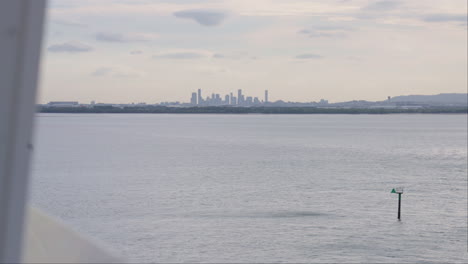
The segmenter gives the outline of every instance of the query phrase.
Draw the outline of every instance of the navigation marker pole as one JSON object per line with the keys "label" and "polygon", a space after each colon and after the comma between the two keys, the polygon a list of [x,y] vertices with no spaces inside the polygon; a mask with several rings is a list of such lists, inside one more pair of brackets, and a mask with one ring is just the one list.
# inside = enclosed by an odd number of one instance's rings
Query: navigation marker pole
{"label": "navigation marker pole", "polygon": [[396,187],[398,188],[393,188],[391,192],[392,193],[398,193],[398,220],[401,220],[401,196],[403,192],[403,187]]}

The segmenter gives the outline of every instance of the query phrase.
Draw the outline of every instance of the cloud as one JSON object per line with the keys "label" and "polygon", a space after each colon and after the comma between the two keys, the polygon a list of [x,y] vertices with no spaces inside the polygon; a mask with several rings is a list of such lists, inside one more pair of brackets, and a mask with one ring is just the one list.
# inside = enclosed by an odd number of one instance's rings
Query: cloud
{"label": "cloud", "polygon": [[48,47],[47,50],[51,52],[66,52],[71,53],[88,52],[93,50],[94,49],[90,46],[86,44],[79,42],[68,42],[60,44],[55,44]]}
{"label": "cloud", "polygon": [[467,14],[432,14],[422,17],[422,19],[423,21],[428,22],[459,22],[466,23],[467,21]]}
{"label": "cloud", "polygon": [[92,74],[92,75],[97,77],[102,76],[104,76],[110,74],[112,72],[112,68],[104,67],[103,67],[96,69]]}
{"label": "cloud", "polygon": [[[232,12],[241,16],[305,16],[347,12],[354,8],[354,3],[349,4],[337,3],[334,1],[324,1],[296,0],[292,1],[266,0],[255,1],[249,0],[165,0],[161,1],[155,0],[142,1],[132,0],[125,1],[121,0],[103,0],[97,1],[86,0],[82,1],[65,1],[72,2],[72,6],[67,5],[68,7],[53,5],[49,8],[51,16],[67,18],[75,16],[80,17],[96,16],[102,18],[106,16],[124,15],[127,16],[158,16],[175,15],[175,13],[194,20],[200,23],[194,18],[185,16],[187,11],[196,11],[191,13],[196,13],[197,17],[199,13],[214,13],[223,18]],[[227,12],[220,12],[220,10],[230,10]]]}
{"label": "cloud", "polygon": [[215,54],[214,53],[212,57],[218,59],[224,58],[226,57],[222,54],[216,53]]}
{"label": "cloud", "polygon": [[195,59],[204,58],[209,56],[211,55],[205,52],[193,51],[178,51],[176,52],[169,52],[156,55],[153,56],[153,58],[158,59]]}
{"label": "cloud", "polygon": [[129,54],[134,55],[138,55],[143,53],[143,51],[139,50],[134,50],[129,52],[131,53]]}
{"label": "cloud", "polygon": [[318,26],[308,29],[303,29],[298,31],[298,34],[302,34],[312,38],[342,38],[347,37],[346,32],[355,30],[353,28],[342,26],[334,25],[330,25],[332,26]]}
{"label": "cloud", "polygon": [[51,23],[64,26],[75,27],[87,27],[87,24],[76,21],[71,20],[59,19],[53,19],[52,18]]}
{"label": "cloud", "polygon": [[134,78],[141,77],[145,75],[145,73],[126,66],[114,66],[110,67],[100,67],[90,74],[95,77],[108,77],[127,78]]}
{"label": "cloud", "polygon": [[172,14],[176,17],[186,19],[190,19],[195,21],[201,25],[206,26],[216,26],[222,23],[223,21],[227,16],[227,14],[223,12],[219,11],[201,10],[184,10],[182,11],[175,12]]}
{"label": "cloud", "polygon": [[315,38],[319,38],[324,37],[328,38],[337,37],[342,37],[346,36],[342,33],[338,32],[327,32],[315,30],[302,29],[297,33],[302,34],[309,36],[307,37]]}
{"label": "cloud", "polygon": [[123,43],[130,42],[142,42],[149,41],[157,37],[155,34],[135,33],[123,34],[125,33],[105,32],[100,32],[95,35],[96,40],[106,42],[119,42]]}
{"label": "cloud", "polygon": [[248,53],[248,52],[243,51],[241,52],[232,52],[223,54],[219,53],[213,53],[211,57],[214,59],[219,59],[238,60],[256,60],[260,59],[256,56]]}
{"label": "cloud", "polygon": [[295,57],[297,59],[320,59],[324,57],[320,55],[307,53],[308,54],[300,54]]}
{"label": "cloud", "polygon": [[388,0],[385,0],[381,1],[375,1],[369,4],[362,8],[363,10],[374,11],[389,11],[393,10],[397,8],[401,5],[400,1]]}
{"label": "cloud", "polygon": [[298,30],[298,34],[308,34],[312,33],[312,31],[307,29],[303,29],[299,31]]}

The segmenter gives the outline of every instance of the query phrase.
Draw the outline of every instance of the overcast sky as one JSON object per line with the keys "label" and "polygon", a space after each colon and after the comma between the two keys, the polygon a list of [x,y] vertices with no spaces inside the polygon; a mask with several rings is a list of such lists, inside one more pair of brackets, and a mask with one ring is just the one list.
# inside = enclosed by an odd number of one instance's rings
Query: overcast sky
{"label": "overcast sky", "polygon": [[64,100],[127,103],[135,102],[188,101],[192,92],[201,87],[205,96],[212,93],[224,94],[242,89],[245,94],[262,97],[264,89],[270,90],[270,100],[300,101],[305,102],[327,99],[333,102],[352,100],[382,100],[389,96],[416,94],[467,93],[467,0],[407,0],[403,1],[331,0],[146,0],[100,0],[64,1],[49,1],[43,56],[40,102]]}

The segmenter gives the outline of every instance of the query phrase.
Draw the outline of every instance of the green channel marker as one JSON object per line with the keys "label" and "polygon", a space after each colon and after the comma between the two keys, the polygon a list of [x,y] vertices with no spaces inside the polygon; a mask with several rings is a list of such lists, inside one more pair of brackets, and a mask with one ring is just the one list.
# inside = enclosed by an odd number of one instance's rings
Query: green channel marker
{"label": "green channel marker", "polygon": [[392,193],[397,193],[398,195],[398,220],[401,220],[401,196],[403,192],[403,187],[399,187],[397,188],[393,188],[391,192]]}

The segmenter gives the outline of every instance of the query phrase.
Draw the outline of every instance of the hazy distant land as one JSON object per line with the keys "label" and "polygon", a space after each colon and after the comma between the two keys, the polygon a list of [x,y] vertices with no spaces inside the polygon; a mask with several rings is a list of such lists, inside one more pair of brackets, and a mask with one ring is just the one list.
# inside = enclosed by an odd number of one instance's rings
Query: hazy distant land
{"label": "hazy distant land", "polygon": [[452,93],[445,93],[447,94],[429,95],[414,95],[398,96],[391,98],[391,101],[396,102],[406,102],[429,103],[437,103],[442,104],[440,103],[451,104],[456,103],[468,105],[468,94]]}
{"label": "hazy distant land", "polygon": [[412,109],[360,108],[328,108],[306,107],[219,107],[188,107],[180,108],[160,106],[134,107],[124,107],[122,108],[109,106],[103,107],[86,108],[66,107],[43,107],[39,109],[39,113],[158,113],[193,114],[385,114],[408,113],[424,113],[428,114],[443,113],[468,113],[468,107],[439,107]]}
{"label": "hazy distant land", "polygon": [[281,100],[274,102],[262,103],[261,105],[243,106],[222,105],[214,106],[196,106],[186,103],[174,103],[148,104],[144,103],[136,104],[111,104],[107,103],[87,104],[80,104],[77,102],[53,102],[38,106],[38,112],[45,113],[160,113],[199,114],[308,114],[385,114],[408,113],[426,113],[430,114],[441,113],[468,113],[468,94],[453,94],[423,95],[417,95],[397,96],[384,101],[379,101],[375,102],[360,100],[355,100],[346,102],[332,103],[311,102],[307,103],[295,102],[285,102]]}

